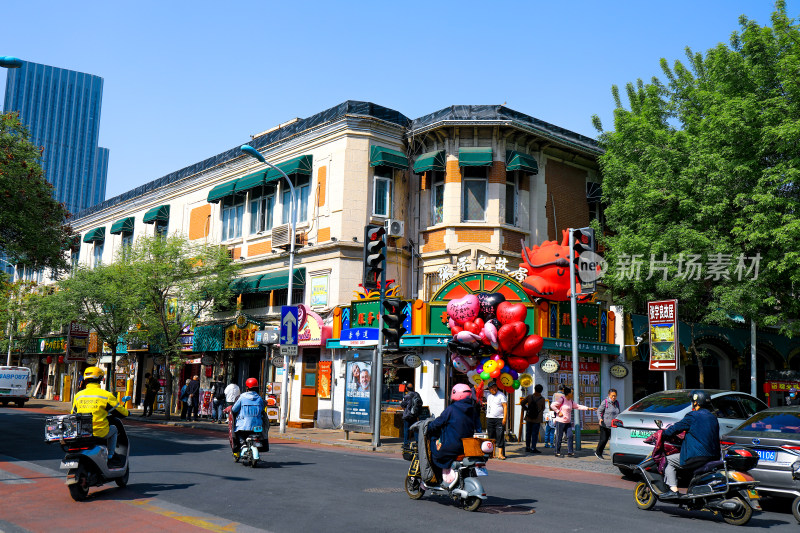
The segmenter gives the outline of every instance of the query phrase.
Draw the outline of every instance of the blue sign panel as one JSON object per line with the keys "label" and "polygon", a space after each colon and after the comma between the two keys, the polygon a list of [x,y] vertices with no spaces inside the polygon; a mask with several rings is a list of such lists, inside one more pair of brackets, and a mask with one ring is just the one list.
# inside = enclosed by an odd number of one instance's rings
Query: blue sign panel
{"label": "blue sign panel", "polygon": [[282,306],[281,309],[280,332],[280,345],[297,345],[298,337],[298,310],[296,306]]}
{"label": "blue sign panel", "polygon": [[342,329],[340,336],[340,344],[344,346],[375,346],[378,344],[379,336],[379,332],[378,328],[354,328],[350,329]]}

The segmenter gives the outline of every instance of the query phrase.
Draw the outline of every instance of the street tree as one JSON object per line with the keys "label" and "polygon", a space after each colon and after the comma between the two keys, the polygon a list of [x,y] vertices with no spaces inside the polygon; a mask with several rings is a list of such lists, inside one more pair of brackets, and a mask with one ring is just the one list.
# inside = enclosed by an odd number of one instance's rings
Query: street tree
{"label": "street tree", "polygon": [[[80,266],[73,270],[70,276],[60,280],[55,291],[49,291],[40,298],[37,312],[38,320],[60,329],[67,328],[72,321],[85,325],[97,334],[101,347],[104,342],[110,349],[112,358],[111,369],[116,369],[118,343],[135,324],[135,308],[139,303],[126,288],[130,278],[130,264],[125,260],[124,253],[119,255],[119,260],[107,265],[99,264],[92,268]],[[112,391],[113,375],[109,375],[106,381],[107,390]]]}
{"label": "street tree", "polygon": [[21,122],[16,112],[0,114],[0,252],[4,253],[10,263],[38,270],[47,268],[57,273],[65,271],[68,266],[65,253],[72,241],[72,230],[66,222],[69,214],[65,206],[54,199],[51,185],[45,180],[40,162],[44,150],[30,143],[28,130]]}
{"label": "street tree", "polygon": [[26,327],[29,322],[27,318],[30,314],[32,303],[36,298],[37,294],[34,283],[23,280],[12,282],[0,276],[0,323],[2,327],[0,334],[0,349],[2,349],[2,361],[11,365],[14,348],[20,346],[30,335]]}
{"label": "street tree", "polygon": [[[660,62],[664,78],[626,84],[627,110],[616,86],[611,88],[615,104],[613,131],[604,131],[598,117],[593,117],[604,153],[600,158],[608,235],[603,238],[610,267],[606,282],[617,301],[634,311],[643,312],[646,300],[678,298],[682,319],[692,323],[729,323],[734,314],[763,326],[773,326],[789,336],[800,333],[800,300],[797,296],[800,274],[800,160],[800,26],[786,15],[785,2],[777,2],[771,27],[740,17],[741,32],[733,33],[729,45],[720,44],[703,54],[686,49],[687,61]],[[693,342],[690,348],[698,363],[703,384],[702,361]]]}
{"label": "street tree", "polygon": [[231,297],[230,283],[239,269],[224,247],[206,244],[195,245],[180,235],[167,236],[142,237],[136,240],[126,258],[130,268],[130,275],[125,288],[139,304],[133,309],[140,327],[138,334],[152,346],[158,346],[166,359],[166,404],[170,406],[173,383],[170,367],[180,368],[182,364],[180,340],[186,326],[193,325],[212,310],[216,302],[228,302]]}

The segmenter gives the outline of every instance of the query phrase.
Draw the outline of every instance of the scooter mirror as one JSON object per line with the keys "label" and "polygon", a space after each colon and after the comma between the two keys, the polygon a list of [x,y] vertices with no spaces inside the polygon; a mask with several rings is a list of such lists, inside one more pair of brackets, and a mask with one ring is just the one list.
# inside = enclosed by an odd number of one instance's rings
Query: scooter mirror
{"label": "scooter mirror", "polygon": [[654,421],[658,429],[662,429],[663,423],[663,421],[657,419]]}

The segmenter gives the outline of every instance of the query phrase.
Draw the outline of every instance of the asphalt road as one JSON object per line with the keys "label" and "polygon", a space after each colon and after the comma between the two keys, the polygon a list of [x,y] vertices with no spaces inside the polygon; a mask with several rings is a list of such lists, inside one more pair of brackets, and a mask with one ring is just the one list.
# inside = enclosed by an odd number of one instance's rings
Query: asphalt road
{"label": "asphalt road", "polygon": [[[219,433],[144,424],[135,420],[127,425],[132,444],[131,476],[128,488],[118,489],[114,484],[92,489],[88,502],[72,502],[58,467],[63,454],[58,446],[43,443],[44,414],[35,409],[0,408],[0,531],[127,531],[185,530],[305,532],[362,530],[367,531],[545,531],[644,532],[722,531],[732,528],[710,513],[693,513],[658,504],[653,511],[639,511],[632,502],[632,483],[613,475],[490,461],[490,475],[482,479],[489,499],[477,513],[467,513],[446,498],[425,496],[421,501],[410,500],[402,489],[408,463],[397,457],[291,441],[279,441],[274,432],[270,451],[261,467],[255,470],[233,462],[227,442]],[[755,515],[747,527],[797,532],[798,528],[785,501],[765,502],[768,511]]]}

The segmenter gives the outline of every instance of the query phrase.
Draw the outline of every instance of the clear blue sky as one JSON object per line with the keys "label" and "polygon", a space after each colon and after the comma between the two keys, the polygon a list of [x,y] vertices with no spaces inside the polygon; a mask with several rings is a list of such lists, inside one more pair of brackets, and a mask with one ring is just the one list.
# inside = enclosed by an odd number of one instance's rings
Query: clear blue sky
{"label": "clear blue sky", "polygon": [[[741,13],[766,25],[774,6],[771,0],[573,1],[468,1],[262,2],[180,1],[90,2],[7,0],[3,3],[0,54],[102,76],[105,80],[100,131],[100,145],[111,149],[107,199],[249,140],[249,136],[295,117],[306,117],[349,99],[371,101],[415,118],[453,104],[500,104],[594,138],[590,117],[597,112],[607,128],[611,126],[611,85],[659,75],[658,58],[683,59],[686,45],[700,52],[729,39]],[[790,16],[800,16],[800,0],[788,0]],[[5,70],[0,68],[0,91],[5,87]]]}

